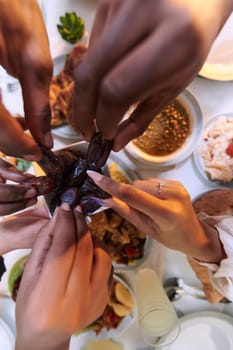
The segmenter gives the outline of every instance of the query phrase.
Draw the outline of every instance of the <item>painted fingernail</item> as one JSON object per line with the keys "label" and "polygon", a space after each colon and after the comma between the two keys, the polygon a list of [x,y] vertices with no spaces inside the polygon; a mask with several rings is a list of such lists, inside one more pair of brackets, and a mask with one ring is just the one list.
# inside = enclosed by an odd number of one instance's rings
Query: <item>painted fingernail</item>
{"label": "painted fingernail", "polygon": [[86,224],[90,224],[92,221],[91,217],[90,216],[86,216],[85,219]]}
{"label": "painted fingernail", "polygon": [[102,199],[92,196],[89,197],[96,203],[101,206],[108,207],[110,207],[109,203],[106,203],[106,201]]}
{"label": "painted fingernail", "polygon": [[63,202],[61,206],[64,211],[70,211],[71,209],[68,203],[67,202]]}
{"label": "painted fingernail", "polygon": [[77,205],[79,206],[76,206],[74,210],[79,213],[83,213],[82,212],[81,206]]}
{"label": "painted fingernail", "polygon": [[100,173],[90,170],[87,170],[88,177],[89,175],[95,182],[99,182],[103,177]]}
{"label": "painted fingernail", "polygon": [[27,198],[32,198],[36,196],[37,192],[35,188],[30,188],[30,189],[26,191],[24,198],[29,199]]}

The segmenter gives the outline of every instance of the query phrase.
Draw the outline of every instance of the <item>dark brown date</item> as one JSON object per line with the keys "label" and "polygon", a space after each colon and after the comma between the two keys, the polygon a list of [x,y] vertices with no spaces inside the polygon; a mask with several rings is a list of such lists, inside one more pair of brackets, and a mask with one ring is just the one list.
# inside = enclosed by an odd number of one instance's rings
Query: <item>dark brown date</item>
{"label": "dark brown date", "polygon": [[113,140],[107,140],[103,138],[100,132],[96,132],[98,133],[95,133],[90,142],[90,143],[87,154],[87,158],[88,168],[91,169],[95,170],[100,168],[104,166],[109,155],[112,149],[113,144]]}
{"label": "dark brown date", "polygon": [[56,207],[63,202],[67,202],[73,209],[76,205],[80,204],[85,215],[89,215],[101,206],[92,198],[95,197],[103,199],[111,197],[110,195],[98,187],[87,175],[87,170],[90,169],[101,172],[101,168],[105,163],[109,155],[112,148],[112,141],[104,140],[98,131],[93,137],[89,145],[86,158],[79,152],[75,152],[71,150],[65,150],[56,155],[52,151],[42,147],[43,157],[39,164],[48,176],[32,179],[30,184],[36,187],[39,194],[46,194],[46,198],[51,213],[53,213]]}

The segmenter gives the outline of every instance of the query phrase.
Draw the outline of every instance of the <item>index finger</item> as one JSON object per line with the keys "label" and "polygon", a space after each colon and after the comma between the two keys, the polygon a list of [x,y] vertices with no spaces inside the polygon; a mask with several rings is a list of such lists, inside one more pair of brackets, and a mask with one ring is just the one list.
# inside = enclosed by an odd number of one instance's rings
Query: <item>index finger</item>
{"label": "index finger", "polygon": [[70,278],[68,287],[73,294],[77,289],[77,285],[83,285],[84,287],[90,283],[93,266],[93,260],[94,256],[93,255],[94,251],[93,242],[89,231],[83,215],[77,207],[74,212],[77,233],[78,239],[78,243],[74,260],[73,267],[72,269],[74,273],[70,275]]}
{"label": "index finger", "polygon": [[76,241],[76,235],[73,215],[71,210],[65,210],[59,207],[52,218],[47,225],[43,226],[34,244],[31,255],[25,269],[25,278],[29,284],[44,280],[49,281],[57,275],[60,282],[53,285],[53,289],[54,293],[63,294],[66,287],[73,261]]}
{"label": "index finger", "polygon": [[24,102],[25,116],[29,129],[32,135],[39,144],[52,149],[53,143],[51,133],[51,128],[50,124],[51,120],[51,115],[49,98],[49,94],[50,82],[52,75],[52,65],[50,61],[43,67],[35,67],[33,71],[31,67],[25,74],[25,76],[21,78],[20,82],[21,84]]}
{"label": "index finger", "polygon": [[28,160],[39,160],[41,156],[41,152],[40,149],[32,137],[31,137],[25,133],[19,124],[9,113],[4,107],[4,106],[0,104],[0,119],[1,123],[0,134],[0,148],[5,154],[15,156],[26,158],[26,155]]}
{"label": "index finger", "polygon": [[90,176],[98,186],[102,188],[102,189],[126,203],[131,207],[147,215],[152,216],[154,215],[155,211],[159,214],[167,210],[167,201],[159,199],[154,196],[139,189],[132,185],[125,184],[115,181],[109,177],[104,176],[96,172],[92,171],[88,171],[88,176]]}

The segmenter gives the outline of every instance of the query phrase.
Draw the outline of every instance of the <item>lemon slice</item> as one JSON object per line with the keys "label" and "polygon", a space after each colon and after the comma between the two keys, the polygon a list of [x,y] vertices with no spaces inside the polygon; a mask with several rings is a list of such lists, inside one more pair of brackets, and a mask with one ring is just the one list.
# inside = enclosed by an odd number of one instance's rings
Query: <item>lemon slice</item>
{"label": "lemon slice", "polygon": [[115,287],[115,295],[118,301],[122,304],[130,308],[134,307],[134,301],[132,295],[128,289],[121,283],[117,283]]}

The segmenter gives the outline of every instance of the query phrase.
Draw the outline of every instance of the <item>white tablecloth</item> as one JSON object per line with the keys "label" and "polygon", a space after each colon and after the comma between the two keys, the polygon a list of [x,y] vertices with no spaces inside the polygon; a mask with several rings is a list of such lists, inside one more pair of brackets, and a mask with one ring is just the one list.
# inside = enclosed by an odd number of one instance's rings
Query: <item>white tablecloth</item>
{"label": "white tablecloth", "polygon": [[[205,121],[214,116],[224,113],[233,113],[233,82],[221,82],[208,80],[198,77],[190,84],[188,88],[199,102]],[[138,165],[138,172],[141,178],[154,177],[175,179],[182,182],[189,192],[192,198],[212,187],[201,179],[194,164],[192,155],[189,158],[174,167],[162,171],[143,166]],[[193,284],[200,285],[197,279],[188,264],[184,255],[165,248],[164,259],[160,257],[164,254],[158,256],[154,255],[151,262],[148,259],[148,265],[152,264],[156,269],[162,260],[165,266],[159,265],[162,269],[164,274],[163,279],[175,276],[183,277],[185,281]],[[46,22],[50,38],[52,55],[55,57],[67,51],[69,48],[66,43],[61,42],[54,25],[59,17],[68,9],[63,6],[63,0],[42,0],[42,4]],[[195,311],[202,310],[214,310],[223,311],[233,316],[233,306],[220,304],[215,306],[209,304],[205,301],[195,300],[189,297],[183,297],[180,301],[176,302],[175,306],[180,313],[184,314]],[[17,90],[9,93],[3,91],[3,101],[10,112],[23,114],[23,107],[20,89]],[[138,338],[137,329],[137,325],[135,322],[127,331],[123,336],[128,344],[126,350],[136,350],[136,346],[143,346]],[[90,15],[87,20],[87,28],[90,28],[95,11],[95,0],[85,2],[85,0],[77,2],[69,0],[69,10],[73,10],[76,6],[84,3],[88,4],[88,10]],[[13,306],[9,307],[6,312],[4,304],[0,299],[0,314],[6,315],[7,321],[12,324]],[[54,141],[55,148],[71,142],[55,136]],[[128,273],[125,277],[128,278],[130,283],[134,283],[132,273]],[[127,161],[127,157],[123,150],[121,152],[122,158]],[[82,9],[81,6],[80,15],[86,16]],[[53,4],[60,4],[57,7]]]}

